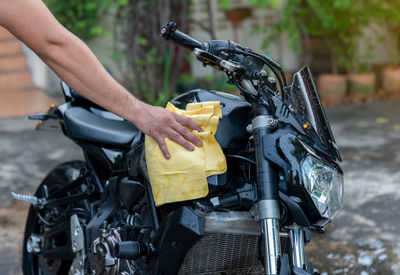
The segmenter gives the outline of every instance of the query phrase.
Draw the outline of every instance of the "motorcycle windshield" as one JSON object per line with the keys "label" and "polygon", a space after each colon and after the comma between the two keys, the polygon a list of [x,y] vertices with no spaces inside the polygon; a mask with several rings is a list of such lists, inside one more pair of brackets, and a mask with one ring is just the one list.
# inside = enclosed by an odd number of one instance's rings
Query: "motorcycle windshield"
{"label": "motorcycle windshield", "polygon": [[296,108],[308,121],[312,125],[319,137],[322,144],[324,144],[329,150],[334,155],[341,161],[341,157],[324,110],[323,105],[322,105],[310,71],[309,67],[305,67],[293,75],[293,82],[290,91],[291,97]]}

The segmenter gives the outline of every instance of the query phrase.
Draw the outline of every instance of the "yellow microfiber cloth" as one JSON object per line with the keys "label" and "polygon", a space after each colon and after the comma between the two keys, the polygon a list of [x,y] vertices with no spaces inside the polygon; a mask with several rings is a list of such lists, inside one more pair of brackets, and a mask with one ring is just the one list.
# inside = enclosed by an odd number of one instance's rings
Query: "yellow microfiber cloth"
{"label": "yellow microfiber cloth", "polygon": [[152,137],[146,136],[145,144],[145,148],[147,167],[154,198],[155,202],[157,206],[168,203],[189,200],[203,197],[208,194],[208,188],[207,177],[213,175],[220,174],[226,172],[227,166],[225,157],[220,146],[214,136],[217,130],[219,120],[222,116],[220,102],[216,101],[209,102],[191,103],[186,105],[186,110],[177,109],[173,104],[168,103],[166,109],[172,112],[189,117],[195,121],[205,132],[192,131],[203,143],[203,147],[195,147],[195,151],[188,151],[180,145],[167,138],[166,143],[171,156],[169,160],[165,159],[157,143]]}

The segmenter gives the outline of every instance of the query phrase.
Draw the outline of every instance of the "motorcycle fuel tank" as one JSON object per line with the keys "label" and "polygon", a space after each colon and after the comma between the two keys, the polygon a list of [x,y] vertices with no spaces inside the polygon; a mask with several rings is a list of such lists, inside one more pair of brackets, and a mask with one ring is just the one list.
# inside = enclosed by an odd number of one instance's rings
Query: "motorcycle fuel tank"
{"label": "motorcycle fuel tank", "polygon": [[246,128],[250,123],[254,115],[250,104],[241,97],[233,94],[222,92],[199,89],[197,89],[185,93],[175,98],[170,102],[178,108],[185,109],[188,103],[192,103],[210,101],[220,101],[222,113],[222,118],[219,123],[218,129],[215,137],[223,150],[229,149],[235,142],[247,141],[250,135],[246,130]]}

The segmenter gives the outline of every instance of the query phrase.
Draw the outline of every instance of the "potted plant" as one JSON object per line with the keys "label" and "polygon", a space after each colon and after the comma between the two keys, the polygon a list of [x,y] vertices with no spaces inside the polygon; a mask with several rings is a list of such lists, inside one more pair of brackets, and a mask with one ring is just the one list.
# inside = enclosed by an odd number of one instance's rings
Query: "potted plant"
{"label": "potted plant", "polygon": [[[366,71],[368,62],[363,58],[369,55],[370,46],[363,48],[367,51],[362,56],[359,54],[360,42],[367,43],[362,39],[364,29],[383,16],[382,9],[385,4],[380,1],[370,0],[357,1],[345,0],[339,1],[335,0],[315,1],[287,0],[281,7],[281,13],[278,21],[269,37],[270,39],[275,33],[287,32],[292,46],[301,52],[301,56],[305,56],[312,51],[310,40],[316,37],[324,42],[319,47],[324,47],[330,56],[330,73],[320,74],[317,80],[319,91],[325,102],[334,103],[341,101],[348,95],[350,87],[351,93],[360,93],[364,96],[370,95],[375,89],[375,75]],[[270,2],[266,0],[254,2]],[[309,58],[302,58],[308,61]]]}
{"label": "potted plant", "polygon": [[[363,30],[373,21],[376,16],[376,11],[377,5],[375,1],[340,1],[328,0],[328,1],[306,1],[298,15],[304,23],[306,29],[312,35],[322,37],[331,57],[331,74],[321,74],[318,78],[319,91],[325,100],[335,103],[344,99],[345,96],[349,95],[358,99],[363,99],[367,96],[371,95],[375,90],[375,74],[370,72],[367,61],[372,49],[372,45],[367,45],[363,50],[363,54],[360,53],[360,42],[367,43],[363,37]],[[340,70],[346,74],[339,74]]]}
{"label": "potted plant", "polygon": [[350,69],[348,73],[348,82],[349,96],[352,102],[359,102],[366,101],[373,98],[376,88],[376,77],[375,73],[371,70],[371,66],[358,66],[361,64],[359,63]]}
{"label": "potted plant", "polygon": [[377,41],[380,43],[384,41],[389,44],[398,44],[393,47],[387,47],[388,55],[391,56],[392,65],[377,71],[380,85],[386,93],[400,92],[400,70],[393,65],[398,65],[398,61],[400,45],[400,36],[399,32],[400,26],[400,3],[397,1],[372,1],[370,0],[365,2],[363,9],[364,13],[360,13],[362,25],[362,29],[368,27],[370,33],[368,37],[364,36],[357,41],[364,47],[357,47],[358,51],[354,53],[352,61],[348,66],[349,70],[348,79],[350,94],[353,100],[364,100],[373,99],[375,96],[374,92],[377,88],[376,74],[371,71],[371,62],[366,61],[372,59],[372,53]]}
{"label": "potted plant", "polygon": [[384,93],[389,96],[400,94],[400,70],[399,66],[400,48],[400,1],[390,1],[383,6],[381,21],[381,25],[386,26],[386,29],[384,29],[390,36],[393,40],[391,41],[393,45],[390,49],[391,61],[389,65],[384,68],[381,73],[382,88]]}
{"label": "potted plant", "polygon": [[397,67],[392,65],[393,66],[388,66],[382,70],[382,88],[386,96],[392,96],[400,93],[400,68]]}

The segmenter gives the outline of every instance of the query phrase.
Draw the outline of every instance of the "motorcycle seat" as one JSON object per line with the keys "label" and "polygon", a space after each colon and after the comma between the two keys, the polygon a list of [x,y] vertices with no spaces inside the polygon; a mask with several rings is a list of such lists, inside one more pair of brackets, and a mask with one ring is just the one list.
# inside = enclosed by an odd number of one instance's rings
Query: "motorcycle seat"
{"label": "motorcycle seat", "polygon": [[125,147],[132,146],[142,140],[142,132],[131,123],[131,122],[123,120],[123,121],[108,119],[95,114],[83,108],[77,107],[71,107],[64,112],[64,121],[65,129],[69,137],[75,140],[80,140],[93,143],[97,143],[102,145],[114,147]]}

